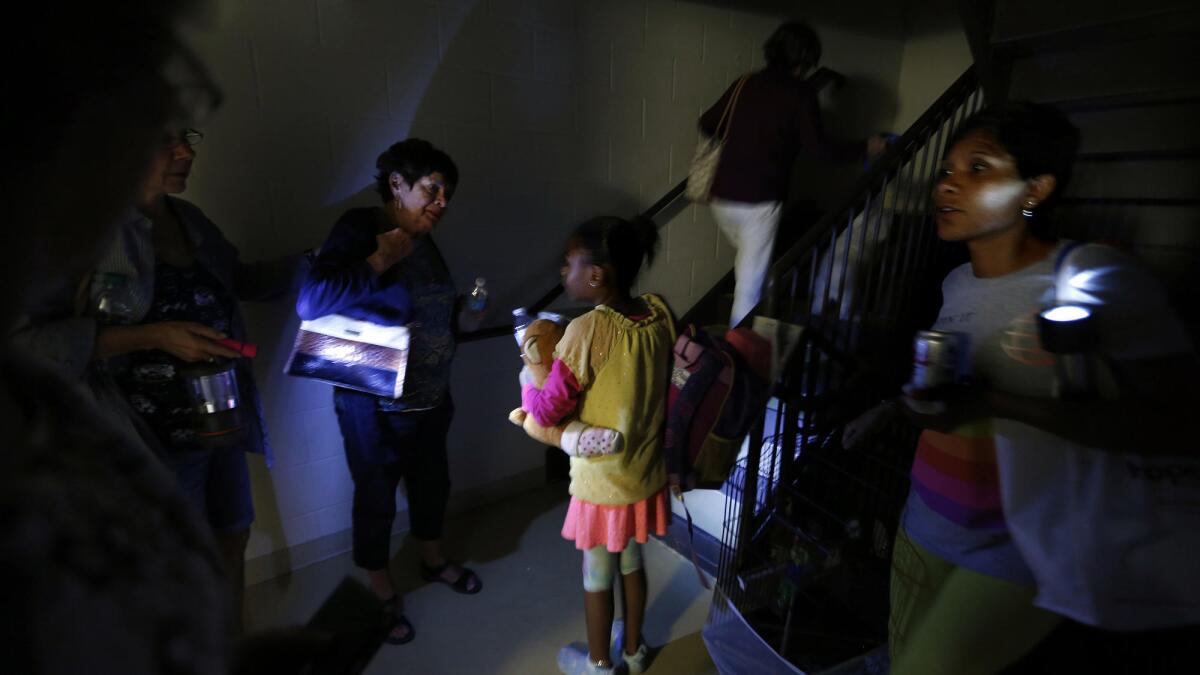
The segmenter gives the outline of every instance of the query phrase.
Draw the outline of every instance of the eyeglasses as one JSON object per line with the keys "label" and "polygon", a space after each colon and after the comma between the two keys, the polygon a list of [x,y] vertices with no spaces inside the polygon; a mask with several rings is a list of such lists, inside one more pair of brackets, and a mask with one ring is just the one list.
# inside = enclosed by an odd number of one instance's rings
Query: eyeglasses
{"label": "eyeglasses", "polygon": [[173,134],[168,134],[164,141],[164,145],[170,149],[175,149],[186,144],[189,148],[200,144],[204,138],[204,134],[196,129],[187,128],[176,132],[177,136]]}
{"label": "eyeglasses", "polygon": [[195,129],[187,128],[182,131],[180,135],[183,142],[187,144],[190,147],[194,147],[203,141],[204,137],[203,133]]}

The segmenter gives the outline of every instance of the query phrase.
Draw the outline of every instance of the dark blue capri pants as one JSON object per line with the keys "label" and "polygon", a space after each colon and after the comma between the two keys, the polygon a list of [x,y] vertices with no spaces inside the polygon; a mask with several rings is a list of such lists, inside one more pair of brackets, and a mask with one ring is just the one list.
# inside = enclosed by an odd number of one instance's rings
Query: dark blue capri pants
{"label": "dark blue capri pants", "polygon": [[354,485],[352,517],[353,557],[356,565],[369,570],[386,569],[390,556],[390,538],[396,510],[395,492],[402,477],[405,481],[412,535],[421,540],[436,540],[441,538],[450,488],[446,439],[454,411],[453,403],[448,394],[437,408],[412,412],[385,412],[378,409],[376,397],[336,387],[334,393],[335,408],[344,443],[346,458]]}

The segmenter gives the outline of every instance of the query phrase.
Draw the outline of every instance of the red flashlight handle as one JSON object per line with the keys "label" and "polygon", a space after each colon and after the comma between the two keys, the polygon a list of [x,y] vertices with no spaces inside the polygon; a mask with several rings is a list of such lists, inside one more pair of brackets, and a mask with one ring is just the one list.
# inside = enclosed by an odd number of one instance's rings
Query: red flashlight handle
{"label": "red flashlight handle", "polygon": [[245,343],[230,338],[226,338],[217,341],[218,344],[234,350],[243,356],[249,358],[253,358],[257,355],[258,345],[251,343]]}

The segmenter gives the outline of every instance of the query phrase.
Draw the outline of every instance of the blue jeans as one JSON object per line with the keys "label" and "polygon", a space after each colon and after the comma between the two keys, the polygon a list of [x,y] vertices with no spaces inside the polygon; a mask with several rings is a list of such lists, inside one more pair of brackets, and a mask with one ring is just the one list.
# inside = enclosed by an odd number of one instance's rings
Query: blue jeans
{"label": "blue jeans", "polygon": [[356,565],[372,571],[386,568],[390,557],[389,546],[396,509],[395,492],[401,478],[405,480],[412,536],[429,542],[441,538],[450,487],[446,439],[455,408],[449,396],[435,409],[401,413],[383,412],[377,409],[375,397],[335,387],[334,400],[339,424],[344,440],[346,458],[354,485],[352,513],[353,556]]}

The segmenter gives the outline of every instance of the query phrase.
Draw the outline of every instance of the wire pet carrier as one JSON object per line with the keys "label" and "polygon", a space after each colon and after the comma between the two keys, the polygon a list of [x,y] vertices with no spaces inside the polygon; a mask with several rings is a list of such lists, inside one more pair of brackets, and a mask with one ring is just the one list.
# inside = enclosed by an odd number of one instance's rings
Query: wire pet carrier
{"label": "wire pet carrier", "polygon": [[[742,543],[724,553],[719,572],[719,602],[715,604],[709,625],[717,632],[743,627],[797,672],[816,673],[858,662],[867,673],[882,658],[875,650],[886,649],[891,546],[908,483],[907,473],[912,445],[911,432],[902,423],[877,439],[876,447],[859,450],[844,450],[832,434],[798,433],[790,443],[779,433],[762,442],[754,480],[748,480],[750,456],[740,461],[726,489],[729,496],[723,541]],[[776,410],[773,426],[786,427],[786,410]],[[746,500],[747,489],[753,489],[752,499]]]}

